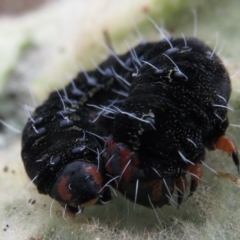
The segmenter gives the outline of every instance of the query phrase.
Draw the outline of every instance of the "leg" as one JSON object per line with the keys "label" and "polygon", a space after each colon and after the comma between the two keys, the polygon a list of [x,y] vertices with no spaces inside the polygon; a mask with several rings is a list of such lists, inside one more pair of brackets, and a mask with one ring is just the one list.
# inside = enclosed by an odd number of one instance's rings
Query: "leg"
{"label": "leg", "polygon": [[228,153],[232,158],[234,163],[237,167],[239,173],[239,161],[237,148],[233,141],[229,138],[223,135],[223,136],[220,137],[215,144],[215,148],[223,151]]}
{"label": "leg", "polygon": [[201,180],[203,173],[202,169],[202,165],[199,163],[194,164],[196,165],[189,165],[187,168],[190,173],[191,177],[191,181],[190,192],[189,197],[191,197],[199,184]]}

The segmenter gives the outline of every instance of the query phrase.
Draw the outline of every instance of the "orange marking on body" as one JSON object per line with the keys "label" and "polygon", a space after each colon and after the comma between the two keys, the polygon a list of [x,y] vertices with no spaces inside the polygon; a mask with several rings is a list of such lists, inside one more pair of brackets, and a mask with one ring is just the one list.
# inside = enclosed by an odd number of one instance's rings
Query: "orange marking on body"
{"label": "orange marking on body", "polygon": [[215,144],[215,148],[223,151],[228,153],[230,155],[237,152],[237,148],[233,141],[229,138],[223,135],[223,136],[220,137]]}
{"label": "orange marking on body", "polygon": [[102,186],[103,180],[102,174],[101,173],[98,169],[97,167],[93,166],[87,166],[85,169],[85,171],[89,173],[93,178],[95,183],[100,186]]}
{"label": "orange marking on body", "polygon": [[70,201],[72,197],[72,195],[68,187],[68,181],[70,177],[69,176],[66,176],[62,177],[60,182],[58,184],[57,189],[59,194],[62,199],[62,200],[66,201]]}
{"label": "orange marking on body", "polygon": [[153,201],[159,201],[163,195],[163,183],[162,179],[152,179],[154,180],[143,181],[145,182],[140,182],[140,187],[143,189],[147,188],[149,189],[150,199]]}
{"label": "orange marking on body", "polygon": [[111,174],[113,173],[112,169],[110,164],[108,163],[106,166],[106,171]]}
{"label": "orange marking on body", "polygon": [[[137,167],[139,164],[139,159],[136,154],[135,154],[127,148],[124,144],[118,143],[117,143],[111,139],[108,139],[106,143],[106,147],[108,150],[107,155],[107,159],[108,159],[106,164],[105,167],[108,173],[112,174],[113,172],[113,168],[115,169],[115,173],[122,175],[120,179],[124,179],[124,181],[129,182],[132,180],[132,175],[138,170]],[[115,161],[119,161],[113,167],[112,163],[111,158],[113,158],[113,162]],[[118,156],[113,156],[113,151],[117,152]]]}
{"label": "orange marking on body", "polygon": [[132,175],[138,170],[137,168],[139,164],[139,158],[128,149],[122,148],[120,149],[121,161],[121,167],[120,171],[123,172],[124,179],[126,182],[130,182],[132,179]]}
{"label": "orange marking on body", "polygon": [[188,167],[187,168],[190,173],[191,177],[191,180],[190,193],[188,197],[191,197],[195,191],[200,182],[202,178],[203,172],[201,163],[197,163],[194,165],[188,165]]}
{"label": "orange marking on body", "polygon": [[157,200],[161,199],[162,195],[163,195],[162,190],[163,192],[163,183],[162,179],[155,179],[157,180],[153,180],[149,181],[149,185],[150,185],[152,191],[151,192],[150,197],[152,201],[159,201]]}
{"label": "orange marking on body", "polygon": [[106,146],[105,146],[108,150],[107,156],[107,160],[108,160],[105,166],[107,171],[108,172],[112,174],[113,170],[112,172],[111,163],[111,159],[109,162],[109,158],[110,160],[112,156],[112,151],[115,147],[116,146],[116,142],[115,142],[111,139],[110,141],[109,138],[106,142]]}
{"label": "orange marking on body", "polygon": [[126,165],[127,165],[130,160],[130,157],[131,153],[128,149],[122,148],[120,149],[121,161],[121,165],[122,169],[120,170],[123,170]]}
{"label": "orange marking on body", "polygon": [[114,149],[115,145],[116,147],[116,142],[115,142],[112,140],[110,140],[109,147],[110,145],[109,149],[111,150]]}
{"label": "orange marking on body", "polygon": [[201,180],[203,175],[202,165],[201,163],[197,163],[194,165],[188,165],[187,170],[188,168],[188,170],[191,174],[191,179],[195,181],[196,181],[197,185]]}
{"label": "orange marking on body", "polygon": [[[126,182],[129,182],[131,179],[131,171],[130,167],[132,163],[132,158],[131,160],[130,157],[131,153],[128,149],[122,148],[120,150],[121,159],[120,172],[123,173],[123,177]],[[130,160],[131,162],[129,162]]]}

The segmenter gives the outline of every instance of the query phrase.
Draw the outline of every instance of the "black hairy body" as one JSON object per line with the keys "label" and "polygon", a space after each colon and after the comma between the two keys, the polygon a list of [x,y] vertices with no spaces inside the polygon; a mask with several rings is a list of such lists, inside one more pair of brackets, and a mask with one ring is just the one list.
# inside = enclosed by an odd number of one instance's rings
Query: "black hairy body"
{"label": "black hairy body", "polygon": [[[195,175],[205,157],[205,147],[215,149],[217,144],[224,134],[228,125],[227,112],[227,104],[231,90],[230,82],[227,72],[219,58],[202,42],[194,38],[190,39],[179,38],[152,43],[141,43],[124,55],[118,56],[113,54],[95,70],[81,73],[65,88],[59,91],[54,91],[44,103],[36,109],[23,130],[22,147],[22,158],[28,175],[36,185],[40,193],[48,194],[73,212],[80,212],[83,207],[96,203],[103,204],[111,199],[109,188],[110,184],[118,189],[131,200],[148,207],[159,207],[169,203],[175,184],[178,192],[178,204],[180,204],[185,190],[186,184],[185,176],[188,171],[192,174],[191,193],[195,190],[199,182],[193,175],[201,179],[201,170]],[[236,166],[238,162],[235,148],[230,148]]]}

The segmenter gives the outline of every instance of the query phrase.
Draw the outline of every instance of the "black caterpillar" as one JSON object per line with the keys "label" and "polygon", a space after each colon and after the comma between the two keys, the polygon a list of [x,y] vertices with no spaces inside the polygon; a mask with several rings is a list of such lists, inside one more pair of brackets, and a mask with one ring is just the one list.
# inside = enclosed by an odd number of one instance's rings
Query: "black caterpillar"
{"label": "black caterpillar", "polygon": [[231,140],[224,136],[228,124],[227,111],[227,104],[230,96],[231,88],[228,74],[221,61],[209,47],[195,38],[178,38],[176,39],[165,39],[159,42],[147,43],[142,43],[125,54],[120,56],[113,54],[94,71],[82,72],[64,89],[52,93],[47,101],[37,108],[33,115],[28,121],[23,131],[22,144],[22,156],[26,171],[28,175],[36,185],[40,193],[48,194],[65,206],[72,212],[80,212],[84,207],[95,203],[104,204],[111,200],[110,184],[115,187],[130,200],[147,207],[160,207],[172,201],[172,195],[175,184],[178,195],[178,205],[180,205],[186,188],[186,173],[190,171],[191,177],[190,195],[194,192],[202,176],[201,166],[205,155],[205,147],[209,149],[220,149],[229,153],[232,157],[235,164],[239,167],[239,162],[235,145]]}

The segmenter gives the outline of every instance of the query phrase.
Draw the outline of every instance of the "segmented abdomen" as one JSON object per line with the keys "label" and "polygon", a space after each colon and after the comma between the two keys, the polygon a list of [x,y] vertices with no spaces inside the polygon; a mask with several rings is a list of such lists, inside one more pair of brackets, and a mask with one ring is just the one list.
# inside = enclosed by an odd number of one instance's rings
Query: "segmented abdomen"
{"label": "segmented abdomen", "polygon": [[109,138],[107,144],[108,149],[107,158],[112,158],[107,167],[107,171],[114,176],[122,176],[119,185],[120,190],[132,200],[138,203],[138,199],[142,198],[146,201],[140,204],[152,206],[147,198],[153,193],[154,188],[145,187],[155,180],[159,180],[158,186],[162,189],[162,193],[168,190],[168,194],[159,194],[157,200],[152,198],[153,205],[161,206],[168,202],[174,187],[174,179],[186,175],[188,167],[203,162],[205,155],[205,147],[214,149],[214,144],[225,132],[228,125],[227,106],[231,90],[228,74],[221,61],[209,47],[202,42],[194,38],[178,38],[160,41],[156,43],[145,52],[141,58],[141,65],[132,83],[129,95],[124,101],[115,117],[113,133]]}

